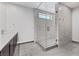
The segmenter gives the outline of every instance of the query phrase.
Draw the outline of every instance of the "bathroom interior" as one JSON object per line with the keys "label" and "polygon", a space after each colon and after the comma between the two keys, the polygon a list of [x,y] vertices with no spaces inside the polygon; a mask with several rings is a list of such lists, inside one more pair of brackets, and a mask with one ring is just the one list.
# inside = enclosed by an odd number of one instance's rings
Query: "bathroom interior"
{"label": "bathroom interior", "polygon": [[78,34],[79,30],[79,2],[0,2],[0,56],[79,56],[79,32]]}

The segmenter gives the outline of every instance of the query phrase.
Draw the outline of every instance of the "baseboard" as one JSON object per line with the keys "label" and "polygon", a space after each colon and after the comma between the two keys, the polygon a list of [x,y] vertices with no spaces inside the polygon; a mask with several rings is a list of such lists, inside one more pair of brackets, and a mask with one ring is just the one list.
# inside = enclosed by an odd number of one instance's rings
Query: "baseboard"
{"label": "baseboard", "polygon": [[33,41],[29,41],[27,42],[17,43],[17,45],[25,44],[35,42]]}
{"label": "baseboard", "polygon": [[73,41],[71,42],[79,44],[79,42],[77,41]]}

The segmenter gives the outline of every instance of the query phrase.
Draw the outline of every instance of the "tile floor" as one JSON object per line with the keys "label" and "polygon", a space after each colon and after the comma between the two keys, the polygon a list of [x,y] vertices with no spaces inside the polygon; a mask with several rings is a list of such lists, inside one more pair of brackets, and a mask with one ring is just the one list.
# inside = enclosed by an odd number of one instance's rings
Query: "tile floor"
{"label": "tile floor", "polygon": [[16,47],[16,50],[14,56],[79,56],[79,44],[77,43],[71,43],[64,46],[60,48],[56,47],[46,51],[41,48],[38,44],[34,43],[25,43],[27,44],[23,44]]}

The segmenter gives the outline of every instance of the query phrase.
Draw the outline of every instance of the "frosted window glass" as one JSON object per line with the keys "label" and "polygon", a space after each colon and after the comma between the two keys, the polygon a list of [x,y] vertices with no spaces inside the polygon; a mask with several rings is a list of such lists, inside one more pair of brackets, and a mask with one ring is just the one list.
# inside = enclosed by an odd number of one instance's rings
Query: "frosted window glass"
{"label": "frosted window glass", "polygon": [[52,20],[52,15],[45,14],[41,13],[39,13],[39,18],[50,20]]}

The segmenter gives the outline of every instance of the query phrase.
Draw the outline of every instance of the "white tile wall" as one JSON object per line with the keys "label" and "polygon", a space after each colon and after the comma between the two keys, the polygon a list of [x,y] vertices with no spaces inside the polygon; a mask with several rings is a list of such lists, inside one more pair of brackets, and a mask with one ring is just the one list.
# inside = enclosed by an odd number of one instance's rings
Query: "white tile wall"
{"label": "white tile wall", "polygon": [[59,26],[58,24],[59,28],[58,26],[59,30],[59,38],[58,43],[59,41],[59,46],[60,46],[70,43],[71,40],[72,42],[72,21],[71,17],[72,19],[71,15],[72,17],[71,13],[72,14],[70,9],[67,7],[63,5],[60,5],[59,8],[58,13],[59,11],[58,15],[59,17],[58,22],[59,20]]}

